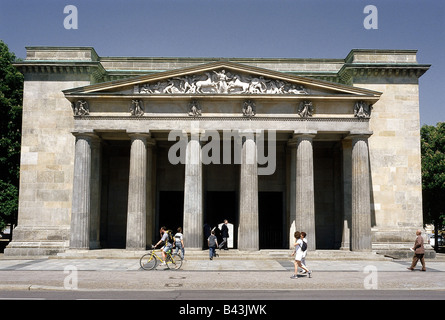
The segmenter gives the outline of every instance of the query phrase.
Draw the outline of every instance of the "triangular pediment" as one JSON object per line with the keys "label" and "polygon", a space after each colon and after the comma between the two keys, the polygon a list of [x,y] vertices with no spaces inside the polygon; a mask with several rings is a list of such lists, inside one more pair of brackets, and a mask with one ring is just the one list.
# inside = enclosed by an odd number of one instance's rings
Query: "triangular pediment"
{"label": "triangular pediment", "polygon": [[323,81],[313,79],[226,61],[220,61],[186,68],[173,70],[116,81],[107,82],[63,91],[67,97],[72,96],[117,95],[148,96],[169,95],[173,96],[194,95],[225,95],[274,96],[331,96],[354,97],[359,98],[378,99],[381,93],[360,88]]}

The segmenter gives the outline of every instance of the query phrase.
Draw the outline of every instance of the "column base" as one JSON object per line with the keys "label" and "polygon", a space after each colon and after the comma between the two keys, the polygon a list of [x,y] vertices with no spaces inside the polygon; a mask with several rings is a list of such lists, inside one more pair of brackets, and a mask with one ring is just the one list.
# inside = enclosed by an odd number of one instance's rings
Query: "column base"
{"label": "column base", "polygon": [[58,254],[59,252],[63,252],[69,248],[69,238],[70,230],[69,226],[53,227],[37,227],[17,226],[13,231],[13,240],[8,244],[4,250],[4,256],[49,256]]}

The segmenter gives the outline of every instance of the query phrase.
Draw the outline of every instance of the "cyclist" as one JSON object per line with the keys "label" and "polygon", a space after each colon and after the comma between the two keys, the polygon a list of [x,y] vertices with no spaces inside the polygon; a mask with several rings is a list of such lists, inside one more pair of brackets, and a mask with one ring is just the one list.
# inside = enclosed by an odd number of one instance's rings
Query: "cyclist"
{"label": "cyclist", "polygon": [[163,244],[163,246],[161,249],[162,256],[163,260],[163,263],[160,265],[166,265],[167,252],[172,249],[173,244],[169,242],[169,237],[167,232],[167,228],[164,226],[160,228],[161,239],[154,246],[155,249],[158,245]]}

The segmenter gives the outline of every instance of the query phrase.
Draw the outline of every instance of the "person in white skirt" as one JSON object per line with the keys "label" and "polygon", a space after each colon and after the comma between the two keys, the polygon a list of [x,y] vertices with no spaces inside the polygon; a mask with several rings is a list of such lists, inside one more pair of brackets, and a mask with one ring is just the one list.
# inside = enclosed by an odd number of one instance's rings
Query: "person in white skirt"
{"label": "person in white skirt", "polygon": [[[303,250],[303,240],[299,231],[294,232],[295,241],[296,241],[294,245],[295,246],[295,250],[292,254],[293,257],[295,254],[294,269],[294,273],[291,277],[291,279],[297,279],[298,268],[300,268],[304,270],[304,271],[308,273],[308,274],[310,278],[312,273],[303,263],[302,265],[302,261],[306,255],[307,249]],[[306,243],[307,245],[307,241],[306,239]]]}
{"label": "person in white skirt", "polygon": [[[300,231],[300,238],[303,242],[302,247],[304,243],[306,246],[306,250],[303,250],[303,253],[301,261],[302,266],[305,266],[307,269],[306,264],[306,260],[305,260],[307,253],[307,244],[306,233],[302,231],[301,233]],[[306,274],[306,272],[303,268],[302,274]],[[311,273],[310,272],[309,277],[311,277]]]}

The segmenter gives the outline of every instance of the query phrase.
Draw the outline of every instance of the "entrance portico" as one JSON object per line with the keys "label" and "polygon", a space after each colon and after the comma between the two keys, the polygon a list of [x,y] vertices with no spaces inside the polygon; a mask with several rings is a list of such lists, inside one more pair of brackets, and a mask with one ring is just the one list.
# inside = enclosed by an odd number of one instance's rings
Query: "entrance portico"
{"label": "entrance portico", "polygon": [[[98,235],[114,217],[106,211],[107,218],[97,218],[97,203],[107,203],[108,208],[116,206],[109,193],[93,190],[91,182],[100,180],[101,165],[93,165],[92,159],[101,159],[99,142],[113,145],[106,141],[128,141],[128,190],[120,189],[120,193],[127,193],[127,212],[121,223],[125,224],[125,244],[121,240],[118,246],[133,250],[142,250],[156,240],[160,221],[168,222],[170,230],[182,226],[188,249],[201,249],[203,245],[203,224],[210,221],[215,225],[229,216],[233,219],[237,241],[235,245],[239,250],[260,250],[260,244],[268,246],[260,220],[269,221],[279,238],[274,243],[279,248],[293,247],[295,230],[305,231],[308,235],[310,251],[327,245],[316,236],[324,237],[326,224],[321,220],[318,227],[315,193],[332,193],[341,185],[351,185],[351,193],[344,192],[328,201],[323,209],[338,217],[332,219],[336,225],[350,226],[350,230],[340,232],[343,236],[335,242],[352,250],[371,251],[371,221],[369,165],[367,139],[372,133],[369,129],[370,105],[378,100],[380,94],[367,90],[328,85],[293,77],[277,78],[276,74],[253,68],[225,62],[181,72],[152,80],[150,76],[117,84],[87,87],[65,91],[65,96],[73,103],[75,115],[76,157],[74,171],[72,223],[74,231],[71,236],[70,247],[80,249],[97,247],[89,239],[91,234]],[[315,182],[314,159],[314,142],[337,141],[339,146],[350,138],[351,144],[350,158],[335,156],[335,162],[344,161],[343,170],[332,188]],[[228,182],[216,172],[209,178],[204,173],[213,165],[226,166],[224,173],[232,176],[228,190],[236,195],[235,212],[228,212],[218,218],[211,213],[216,209],[206,205],[208,191],[225,191],[220,185]],[[160,192],[181,191],[183,204],[181,219],[172,220],[165,199],[158,203]],[[184,165],[183,176],[168,182],[163,167],[170,167]],[[262,203],[263,208],[259,208],[259,195],[282,200],[274,204]],[[351,203],[351,216],[335,214],[344,207],[344,203]],[[113,245],[109,235],[100,237],[102,246]],[[226,83],[229,76],[236,80],[238,91],[230,92],[233,82]],[[108,168],[107,185],[115,172],[120,175],[117,168]],[[284,93],[274,89],[278,84],[295,90]],[[207,81],[193,81],[203,71],[208,75]],[[277,224],[259,215],[276,215]],[[322,175],[332,174],[333,169],[318,168]],[[163,82],[170,83],[170,88],[157,92]],[[347,153],[337,146],[334,152],[339,155]],[[188,94],[177,90],[184,90],[185,85],[190,86]],[[358,104],[362,108],[360,116],[355,110]],[[122,106],[128,106],[129,114],[125,115]],[[132,94],[122,94],[127,88],[131,88]],[[265,192],[279,192],[275,198]],[[108,115],[109,110],[117,110],[113,116]],[[172,79],[181,79],[182,83],[174,83]],[[85,108],[86,114],[79,113],[80,108]],[[345,197],[351,197],[350,201],[340,201]],[[220,76],[212,78],[210,71]],[[318,113],[314,116],[314,108],[319,108]],[[270,183],[260,183],[263,178]],[[328,116],[337,112],[337,117]],[[159,143],[165,147],[156,148]]]}
{"label": "entrance portico", "polygon": [[[159,137],[158,144],[165,144],[161,134],[152,133],[148,134],[128,134],[126,150],[130,153],[120,161],[128,161],[129,168],[110,168],[108,163],[119,163],[108,151],[100,167],[87,160],[92,156],[102,158],[101,149],[86,140],[107,143],[106,151],[114,146],[113,140],[108,140],[107,134],[99,132],[85,136],[76,133],[77,144],[83,143],[82,156],[76,159],[74,186],[85,184],[74,190],[72,224],[77,226],[76,233],[72,232],[71,248],[84,249],[98,248],[97,242],[102,242],[102,247],[124,247],[139,251],[155,241],[161,220],[170,224],[172,229],[183,225],[189,248],[202,249],[203,227],[205,221],[218,222],[228,216],[236,223],[237,239],[236,247],[241,250],[260,250],[260,231],[265,227],[259,225],[261,208],[257,197],[268,197],[268,193],[278,193],[282,199],[279,203],[275,197],[267,214],[272,214],[279,224],[275,225],[269,221],[272,233],[280,234],[277,249],[293,245],[293,234],[295,230],[306,230],[314,251],[318,242],[321,248],[326,248],[323,238],[337,231],[324,231],[325,223],[321,221],[319,229],[321,239],[317,240],[315,192],[332,193],[331,198],[335,197],[334,190],[348,177],[344,175],[341,181],[331,181],[332,187],[325,186],[326,178],[318,177],[319,182],[314,184],[314,161],[324,161],[314,156],[314,149],[319,150],[327,142],[317,141],[317,134],[303,134],[288,133],[278,136],[290,136],[287,142],[278,140],[279,152],[277,162],[277,176],[258,176],[258,166],[255,160],[257,151],[254,139],[250,139],[250,146],[244,145],[247,139],[243,139],[242,164],[203,165],[201,160],[202,142],[193,139],[187,146],[187,161],[183,166],[182,177],[163,176],[165,165],[169,169],[173,164],[156,165],[166,157],[167,147],[156,148],[156,139],[147,136]],[[351,176],[356,178],[345,183],[354,186],[348,203],[352,203],[352,193],[357,200],[351,210],[351,216],[338,217],[337,210],[343,204],[337,199],[328,201],[321,199],[320,210],[329,210],[329,215],[319,210],[321,220],[335,215],[331,220],[336,224],[345,224],[351,227],[351,235],[344,230],[340,243],[347,244],[356,235],[365,234],[368,227],[370,233],[371,211],[357,212],[371,200],[362,189],[366,190],[366,170],[353,167],[366,165],[368,150],[365,142],[363,154],[350,157],[343,166],[350,164]],[[231,199],[239,203],[228,207],[236,212],[222,212],[215,209],[215,205]],[[114,229],[112,236],[105,233],[112,231],[107,219],[118,219],[118,215],[127,228]],[[172,204],[166,205],[169,201],[179,201],[178,207],[184,208],[180,220],[172,211]],[[210,200],[208,191],[217,189],[226,191],[212,191],[213,195],[220,194],[220,203],[205,205]],[[223,173],[227,176],[221,179],[209,170],[212,166],[225,167]],[[98,176],[103,169],[108,170],[95,180],[102,180],[102,192],[98,184],[92,189],[92,175]],[[357,245],[356,250],[370,250],[370,243],[359,237],[356,241],[366,243]],[[319,175],[333,175],[333,168],[317,170]],[[106,208],[93,210],[91,203],[106,203]],[[113,240],[119,237],[117,233],[126,233],[125,242]],[[116,211],[119,206],[126,209],[126,218]],[[183,194],[178,199],[171,195],[171,191]],[[216,187],[220,180],[228,184],[220,188]],[[101,235],[100,240],[93,243],[93,235]],[[126,199],[128,203],[126,208],[118,204]],[[117,178],[129,181],[121,186]],[[279,186],[268,187],[267,180]],[[104,216],[94,219],[99,210]],[[327,248],[339,248],[332,242]],[[121,193],[127,193],[126,198],[117,197]],[[81,221],[88,225],[82,227],[77,221]],[[85,210],[80,211],[75,208],[84,206]],[[214,211],[218,211],[219,216],[213,216]],[[156,183],[164,187],[156,189]],[[156,181],[149,177],[149,172],[151,177],[157,176]],[[352,139],[348,134],[344,140]],[[358,174],[364,174],[365,178],[360,178]],[[337,147],[337,155],[342,151]],[[120,176],[128,173],[127,178]],[[147,191],[154,187],[156,191]],[[165,192],[167,199],[161,196]],[[286,157],[291,159],[286,164]],[[334,162],[337,158],[328,161]]]}

